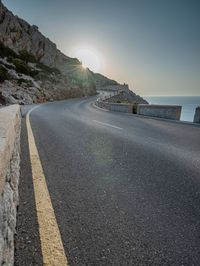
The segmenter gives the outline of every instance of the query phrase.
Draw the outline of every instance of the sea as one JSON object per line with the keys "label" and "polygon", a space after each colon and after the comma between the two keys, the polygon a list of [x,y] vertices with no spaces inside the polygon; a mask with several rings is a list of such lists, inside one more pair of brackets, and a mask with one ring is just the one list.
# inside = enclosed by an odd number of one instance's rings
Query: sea
{"label": "sea", "polygon": [[186,121],[193,122],[194,116],[195,111],[196,107],[200,106],[200,96],[143,96],[143,98],[147,100],[149,103],[150,104],[172,105],[181,105],[182,107],[181,117],[180,120],[182,121]]}

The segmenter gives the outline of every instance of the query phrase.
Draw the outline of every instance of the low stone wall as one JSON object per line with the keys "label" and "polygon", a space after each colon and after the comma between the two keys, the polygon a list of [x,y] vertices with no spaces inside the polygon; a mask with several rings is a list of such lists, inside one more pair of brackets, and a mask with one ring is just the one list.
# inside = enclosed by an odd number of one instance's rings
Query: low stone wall
{"label": "low stone wall", "polygon": [[168,119],[175,120],[180,120],[182,106],[166,105],[155,105],[143,104],[139,104],[137,107],[137,114],[142,115],[156,117]]}
{"label": "low stone wall", "polygon": [[14,238],[16,222],[16,213],[18,202],[18,185],[20,169],[20,140],[21,120],[20,109],[19,105],[14,105],[0,109],[0,266],[4,265],[9,266],[14,265]]}
{"label": "low stone wall", "polygon": [[101,101],[102,100],[97,100],[95,103],[95,105],[101,108],[103,108],[109,110],[109,103]]}
{"label": "low stone wall", "polygon": [[131,104],[116,103],[112,103],[100,101],[96,101],[96,103],[95,103],[98,107],[106,109],[111,111],[122,112],[129,113],[133,113],[133,106],[135,105]]}
{"label": "low stone wall", "polygon": [[114,104],[116,103],[109,103],[109,110],[112,111],[122,112],[129,113],[133,113],[133,105],[129,104],[118,103]]}
{"label": "low stone wall", "polygon": [[196,108],[193,122],[196,123],[200,123],[200,106]]}

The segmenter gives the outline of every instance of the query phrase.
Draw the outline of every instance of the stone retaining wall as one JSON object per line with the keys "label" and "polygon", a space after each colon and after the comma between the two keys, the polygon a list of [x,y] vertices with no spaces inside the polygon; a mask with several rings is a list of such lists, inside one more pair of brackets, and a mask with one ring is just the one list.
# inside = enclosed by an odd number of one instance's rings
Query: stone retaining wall
{"label": "stone retaining wall", "polygon": [[96,101],[96,103],[95,103],[98,107],[106,109],[111,111],[122,112],[129,113],[133,113],[133,106],[135,105],[131,104],[115,103],[104,102],[99,100],[100,101]]}
{"label": "stone retaining wall", "polygon": [[156,117],[168,119],[175,120],[180,120],[182,106],[168,105],[154,105],[144,104],[140,104],[138,105],[137,106],[137,114],[142,115]]}
{"label": "stone retaining wall", "polygon": [[16,222],[16,212],[18,204],[18,187],[20,168],[20,140],[21,122],[20,107],[17,105],[14,105],[0,109],[0,266],[4,265],[9,266],[14,265],[14,238]]}
{"label": "stone retaining wall", "polygon": [[109,103],[109,110],[112,111],[122,112],[129,113],[133,113],[133,105],[131,104],[115,103]]}

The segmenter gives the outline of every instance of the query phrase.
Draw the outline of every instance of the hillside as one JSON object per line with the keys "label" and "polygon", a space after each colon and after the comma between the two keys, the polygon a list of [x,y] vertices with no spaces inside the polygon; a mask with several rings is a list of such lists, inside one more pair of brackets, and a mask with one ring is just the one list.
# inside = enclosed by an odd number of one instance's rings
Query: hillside
{"label": "hillside", "polygon": [[116,82],[118,81],[112,80],[106,77],[101,74],[97,73],[93,73],[93,79],[98,90],[98,88],[100,88],[111,85],[117,85],[120,83]]}
{"label": "hillside", "polygon": [[137,95],[133,92],[129,90],[128,91],[124,90],[123,90],[119,92],[119,93],[104,100],[105,102],[114,103],[121,103],[138,104],[148,104],[148,102],[144,99],[138,95]]}

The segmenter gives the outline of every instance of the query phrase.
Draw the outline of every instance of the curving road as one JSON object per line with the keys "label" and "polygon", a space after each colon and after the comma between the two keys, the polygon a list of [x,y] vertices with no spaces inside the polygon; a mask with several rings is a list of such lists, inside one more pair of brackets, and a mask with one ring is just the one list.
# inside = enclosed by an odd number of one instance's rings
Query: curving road
{"label": "curving road", "polygon": [[[30,113],[30,121],[46,179],[47,184],[69,265],[199,265],[200,259],[200,127],[192,125],[142,117],[126,114],[103,111],[93,106],[94,97],[90,98],[70,100],[40,105]],[[29,156],[25,115],[28,107],[24,107],[22,112],[24,116],[22,132],[22,155],[20,189],[20,201],[16,239],[15,264],[20,266],[27,265],[42,265],[42,259]]]}

